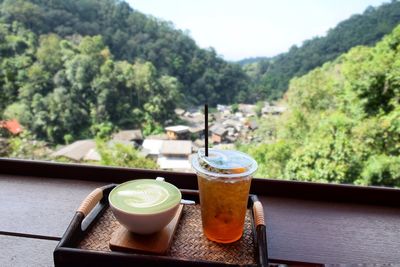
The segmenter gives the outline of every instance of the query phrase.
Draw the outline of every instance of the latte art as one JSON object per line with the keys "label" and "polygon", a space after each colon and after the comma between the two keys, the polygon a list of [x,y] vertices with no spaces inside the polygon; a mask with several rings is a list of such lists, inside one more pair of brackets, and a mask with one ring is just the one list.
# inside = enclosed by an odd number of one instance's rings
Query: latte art
{"label": "latte art", "polygon": [[109,199],[110,203],[116,208],[128,213],[145,214],[155,213],[167,210],[177,205],[181,199],[181,191],[173,185],[167,182],[150,179],[137,179],[135,180],[129,181],[119,185],[110,192]]}
{"label": "latte art", "polygon": [[137,185],[135,189],[129,189],[117,192],[117,194],[124,197],[124,201],[126,205],[137,208],[149,208],[161,204],[167,200],[169,196],[168,191],[164,188],[154,184],[140,184],[142,185]]}

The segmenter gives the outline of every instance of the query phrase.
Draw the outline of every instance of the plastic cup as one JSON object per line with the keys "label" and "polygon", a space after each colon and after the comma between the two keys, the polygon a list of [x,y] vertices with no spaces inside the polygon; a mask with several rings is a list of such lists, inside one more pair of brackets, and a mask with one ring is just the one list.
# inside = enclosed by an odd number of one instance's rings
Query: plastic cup
{"label": "plastic cup", "polygon": [[197,174],[199,190],[203,231],[207,238],[218,243],[230,243],[239,240],[243,233],[244,224],[251,181],[253,175],[257,168],[257,163],[248,155],[237,151],[209,149],[209,156],[205,157],[203,148],[192,158],[192,165]]}

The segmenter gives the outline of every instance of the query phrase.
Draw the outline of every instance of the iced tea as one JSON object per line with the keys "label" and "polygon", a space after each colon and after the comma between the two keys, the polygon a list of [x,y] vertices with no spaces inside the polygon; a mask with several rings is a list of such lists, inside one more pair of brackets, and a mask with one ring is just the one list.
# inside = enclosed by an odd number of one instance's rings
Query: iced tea
{"label": "iced tea", "polygon": [[221,243],[230,243],[236,241],[241,238],[243,231],[249,191],[251,181],[251,177],[237,178],[232,181],[225,179],[217,179],[209,178],[199,175],[198,178],[200,197],[202,222],[204,234],[211,240]]}
{"label": "iced tea", "polygon": [[249,193],[252,176],[257,168],[257,163],[246,154],[236,151],[210,149],[209,156],[205,156],[203,151],[199,151],[198,156],[193,158],[192,164],[197,173],[200,198],[202,223],[204,234],[211,240],[221,243],[231,243],[241,238],[243,231]]}

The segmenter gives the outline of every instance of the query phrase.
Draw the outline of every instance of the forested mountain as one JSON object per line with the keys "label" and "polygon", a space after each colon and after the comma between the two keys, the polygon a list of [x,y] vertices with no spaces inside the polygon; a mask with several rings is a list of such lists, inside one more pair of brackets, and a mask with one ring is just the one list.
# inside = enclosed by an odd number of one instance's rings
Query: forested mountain
{"label": "forested mountain", "polygon": [[0,0],[0,119],[16,118],[38,138],[54,144],[73,141],[78,138],[87,138],[108,133],[116,127],[123,128],[142,128],[145,134],[160,131],[165,123],[174,119],[174,107],[181,106],[208,103],[212,105],[219,103],[230,103],[246,95],[246,76],[239,65],[228,63],[217,57],[215,51],[200,49],[190,37],[175,28],[169,23],[146,16],[134,10],[125,1],[109,0]]}
{"label": "forested mountain", "polygon": [[372,45],[382,38],[385,34],[390,33],[395,26],[400,23],[400,2],[396,0],[391,1],[376,8],[372,7],[368,7],[363,14],[350,16],[350,18],[340,23],[334,28],[329,30],[326,36],[322,37],[316,37],[312,39],[304,41],[300,47],[296,46],[292,46],[288,52],[281,54],[270,59],[264,60],[245,66],[245,68],[253,80],[251,99],[263,98],[274,99],[280,98],[287,89],[289,82],[293,77],[300,76],[328,61],[332,60],[356,45]]}
{"label": "forested mountain", "polygon": [[72,40],[76,35],[85,36],[101,35],[104,43],[110,50],[115,60],[126,60],[131,63],[138,59],[151,62],[160,74],[176,77],[181,86],[180,91],[184,97],[183,104],[203,104],[206,100],[212,105],[219,103],[233,103],[241,90],[244,97],[247,86],[246,77],[239,65],[227,63],[216,55],[213,49],[206,50],[198,48],[193,39],[183,32],[175,29],[171,23],[147,16],[131,8],[125,1],[117,0],[0,0],[1,5],[0,14],[0,21],[10,24],[17,21],[37,35],[53,33],[60,37]]}
{"label": "forested mountain", "polygon": [[243,149],[253,155],[259,164],[259,175],[263,177],[274,177],[310,181],[395,186],[400,187],[400,25],[394,31],[373,47],[359,46],[352,49],[347,53],[299,78],[292,79],[285,99],[290,111],[279,121],[274,141],[243,146]]}
{"label": "forested mountain", "polygon": [[54,34],[37,36],[16,22],[11,25],[0,24],[0,52],[2,56],[0,60],[1,71],[0,75],[0,110],[6,119],[16,118],[39,138],[55,143],[69,142],[77,138],[85,138],[94,136],[100,131],[111,131],[113,127],[143,127],[144,131],[152,131],[160,124],[169,119],[180,96],[180,84],[176,78],[158,73],[156,69],[150,62],[140,61],[131,64],[126,61],[117,61],[103,42],[101,36],[77,38],[73,40],[65,40]]}
{"label": "forested mountain", "polygon": [[249,64],[256,63],[261,61],[265,61],[271,59],[267,57],[249,57],[251,58],[246,58],[238,61],[236,62],[242,66]]}

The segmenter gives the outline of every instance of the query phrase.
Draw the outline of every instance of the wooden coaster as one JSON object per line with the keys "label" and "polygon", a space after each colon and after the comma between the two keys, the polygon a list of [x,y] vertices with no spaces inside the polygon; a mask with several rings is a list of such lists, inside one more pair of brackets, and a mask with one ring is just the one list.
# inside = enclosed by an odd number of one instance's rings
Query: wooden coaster
{"label": "wooden coaster", "polygon": [[109,243],[110,249],[116,251],[129,251],[145,253],[152,254],[165,254],[170,246],[176,229],[183,210],[183,205],[180,205],[177,211],[175,216],[167,226],[158,232],[153,234],[148,235],[144,235],[136,234],[129,232],[126,228],[121,225],[112,235],[111,239]]}

